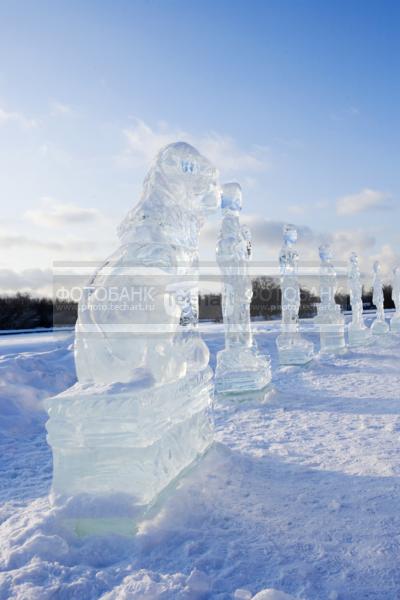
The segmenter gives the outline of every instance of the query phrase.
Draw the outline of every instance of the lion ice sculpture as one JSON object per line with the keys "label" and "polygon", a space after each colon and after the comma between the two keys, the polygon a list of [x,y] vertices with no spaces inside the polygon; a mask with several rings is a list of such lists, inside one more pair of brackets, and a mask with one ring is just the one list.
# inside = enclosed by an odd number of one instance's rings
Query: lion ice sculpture
{"label": "lion ice sculpture", "polygon": [[[55,502],[73,497],[75,528],[83,533],[104,528],[129,533],[133,521],[152,504],[163,489],[210,446],[212,439],[210,416],[212,370],[208,367],[209,353],[197,330],[198,241],[200,230],[207,215],[218,208],[220,200],[216,169],[190,145],[180,142],[162,148],[145,180],[141,201],[128,214],[119,227],[120,246],[95,273],[86,287],[79,308],[75,344],[75,358],[78,381],[76,385],[48,402],[48,440],[53,450],[54,466],[52,493]],[[115,517],[115,502],[109,502],[110,497],[118,500],[119,514]],[[112,512],[107,513],[107,506],[113,506]],[[80,501],[90,495],[90,502]]]}

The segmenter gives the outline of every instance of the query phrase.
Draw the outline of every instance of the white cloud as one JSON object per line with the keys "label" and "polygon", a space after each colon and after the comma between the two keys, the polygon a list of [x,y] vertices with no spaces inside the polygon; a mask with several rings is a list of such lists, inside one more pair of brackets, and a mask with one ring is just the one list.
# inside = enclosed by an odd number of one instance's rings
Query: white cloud
{"label": "white cloud", "polygon": [[15,234],[0,233],[0,247],[4,249],[19,248],[42,249],[52,251],[58,251],[63,249],[63,245],[59,242],[48,240],[49,241],[33,239],[23,235]]}
{"label": "white cloud", "polygon": [[17,292],[33,292],[39,294],[44,294],[49,295],[51,292],[51,288],[53,277],[53,272],[49,269],[26,269],[21,271],[17,271],[10,269],[0,269],[0,292],[10,294]]}
{"label": "white cloud", "polygon": [[[278,221],[268,220],[259,215],[247,215],[243,214],[241,218],[241,223],[249,228],[252,234],[253,254],[253,260],[260,263],[266,261],[278,267],[278,257],[280,248],[282,245],[284,221]],[[299,249],[305,259],[315,258],[320,236],[308,227],[300,225],[297,227],[299,238]],[[200,239],[200,249],[203,250],[204,257],[211,258],[215,257],[215,250],[220,228],[220,222],[210,222],[204,226]]]}
{"label": "white cloud", "polygon": [[343,258],[348,258],[352,251],[356,251],[361,254],[369,254],[373,249],[375,247],[376,241],[375,237],[371,234],[362,230],[346,230],[340,231],[340,230],[327,235],[327,242],[331,243],[335,254]]}
{"label": "white cloud", "polygon": [[50,198],[42,198],[42,206],[36,209],[32,209],[25,212],[24,217],[28,220],[37,225],[45,227],[61,227],[71,225],[78,225],[82,223],[88,224],[97,222],[103,219],[102,215],[97,209],[81,207],[74,204],[69,204],[57,203]]}
{"label": "white cloud", "polygon": [[242,172],[260,172],[265,170],[269,167],[268,148],[255,146],[248,150],[241,149],[232,137],[213,132],[198,136],[191,134],[180,129],[173,129],[163,122],[159,123],[157,128],[152,128],[143,121],[138,119],[133,127],[124,130],[127,146],[123,154],[117,157],[118,163],[123,166],[134,167],[148,166],[162,147],[170,143],[181,140],[192,144],[211,160],[220,171],[227,174],[234,174]]}
{"label": "white cloud", "polygon": [[81,256],[91,256],[95,254],[102,258],[105,251],[111,250],[115,246],[115,242],[110,234],[106,237],[102,236],[101,240],[93,240],[70,237],[66,237],[61,240],[45,239],[38,239],[16,233],[7,233],[0,230],[0,247],[3,251],[19,249],[24,249],[29,251],[40,250],[47,251],[50,257],[55,253],[62,253],[67,257],[71,254],[78,254]]}
{"label": "white cloud", "polygon": [[9,123],[14,123],[25,129],[36,127],[38,123],[35,119],[32,119],[27,117],[21,113],[13,111],[8,111],[0,107],[0,126]]}
{"label": "white cloud", "polygon": [[[392,247],[387,244],[380,247],[374,235],[367,231],[354,229],[325,232],[312,229],[306,226],[296,225],[298,230],[299,274],[302,285],[318,289],[319,283],[318,277],[319,261],[318,251],[319,245],[327,243],[331,245],[334,258],[334,263],[340,277],[338,284],[347,290],[347,271],[348,261],[351,253],[355,252],[359,255],[361,271],[364,275],[364,280],[367,286],[371,283],[373,261],[381,260],[383,277],[390,278],[392,268],[400,262],[400,257]],[[253,259],[253,274],[263,274],[278,277],[278,258],[280,249],[282,245],[282,232],[285,222],[267,220],[259,215],[242,215],[241,222],[249,227],[252,233]],[[204,227],[201,235],[200,246],[202,260],[214,260],[216,246],[220,228],[220,222],[209,222]]]}
{"label": "white cloud", "polygon": [[367,188],[358,193],[342,197],[337,200],[336,205],[337,214],[344,216],[356,214],[377,209],[387,209],[391,207],[389,200],[391,196],[381,191]]}
{"label": "white cloud", "polygon": [[313,204],[313,208],[318,209],[316,210],[321,210],[325,209],[329,207],[329,202],[325,200],[321,200],[319,201],[318,201]]}
{"label": "white cloud", "polygon": [[291,205],[288,207],[288,211],[292,214],[297,215],[302,215],[306,211],[306,207],[304,205],[294,204],[295,205]]}
{"label": "white cloud", "polygon": [[[371,256],[371,265],[376,260],[380,261],[382,268],[382,272],[383,278],[385,283],[390,283],[392,279],[393,271],[394,267],[400,266],[400,255],[398,251],[394,250],[390,244],[384,244],[377,253]],[[372,278],[372,271],[371,273],[371,280]]]}
{"label": "white cloud", "polygon": [[72,107],[67,104],[61,102],[54,100],[56,101],[52,101],[50,106],[51,110],[51,115],[55,116],[60,115],[72,115],[76,114]]}

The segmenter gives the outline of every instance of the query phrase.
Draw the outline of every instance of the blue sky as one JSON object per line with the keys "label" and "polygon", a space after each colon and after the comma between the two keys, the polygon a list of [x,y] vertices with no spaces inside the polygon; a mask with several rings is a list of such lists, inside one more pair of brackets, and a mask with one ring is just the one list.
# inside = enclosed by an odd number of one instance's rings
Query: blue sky
{"label": "blue sky", "polygon": [[[152,156],[162,144],[182,138],[198,146],[220,168],[222,180],[238,179],[244,190],[243,218],[253,227],[256,259],[274,259],[278,250],[280,225],[286,221],[296,222],[305,233],[301,245],[303,258],[314,258],[319,240],[331,240],[338,259],[344,260],[353,248],[361,254],[363,269],[368,273],[375,258],[380,257],[387,272],[400,258],[399,208],[400,70],[400,3],[387,1],[289,1],[201,0],[25,2],[0,2],[0,247],[0,288],[43,290],[50,278],[52,261],[82,258],[103,259],[116,244],[115,227],[139,196],[141,183]],[[203,241],[206,256],[212,256],[218,222],[207,225]]]}

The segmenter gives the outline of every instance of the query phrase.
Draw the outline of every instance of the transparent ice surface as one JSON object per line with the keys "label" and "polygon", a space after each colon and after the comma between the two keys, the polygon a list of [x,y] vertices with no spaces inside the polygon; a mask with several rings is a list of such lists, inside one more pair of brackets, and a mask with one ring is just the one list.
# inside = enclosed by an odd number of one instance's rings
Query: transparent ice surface
{"label": "transparent ice surface", "polygon": [[344,319],[339,306],[335,300],[335,295],[337,288],[337,279],[336,272],[332,263],[332,254],[329,245],[323,245],[319,247],[320,265],[320,303],[318,306],[318,313],[315,321],[318,326],[320,333],[320,349],[322,353],[334,353],[343,351],[345,348],[344,325]]}
{"label": "transparent ice surface", "polygon": [[392,289],[392,299],[395,306],[395,313],[392,318],[390,324],[391,331],[394,333],[400,333],[400,267],[396,266],[393,270]]}
{"label": "transparent ice surface", "polygon": [[253,336],[250,315],[250,305],[252,297],[252,282],[249,272],[249,262],[251,258],[251,234],[248,228],[240,224],[239,214],[242,204],[242,193],[239,183],[230,183],[223,186],[221,203],[223,211],[223,217],[217,247],[217,261],[221,271],[223,282],[223,303],[222,308],[225,333],[225,348],[218,353],[215,380],[215,388],[218,393],[238,393],[253,390],[258,390],[267,386],[271,379],[270,358],[260,354]]}
{"label": "transparent ice surface", "polygon": [[371,341],[371,331],[365,326],[363,314],[362,286],[357,254],[353,252],[350,257],[348,271],[348,283],[350,295],[350,302],[352,310],[352,320],[348,327],[349,346],[360,346]]}
{"label": "transparent ice surface", "polygon": [[371,332],[375,335],[384,335],[389,331],[389,327],[385,320],[383,286],[381,276],[381,269],[379,261],[375,261],[373,268],[374,275],[373,280],[373,295],[372,299],[373,303],[376,307],[376,317],[371,326]]}
{"label": "transparent ice surface", "polygon": [[[206,216],[220,206],[220,196],[216,169],[190,145],[179,141],[161,150],[147,176],[140,201],[123,220],[118,230],[120,246],[91,277],[79,306],[75,343],[75,359],[78,383],[64,393],[48,401],[48,440],[54,456],[53,495],[55,501],[90,494],[99,500],[99,506],[109,506],[105,498],[125,498],[121,517],[129,518],[143,512],[174,479],[210,446],[212,439],[210,413],[212,372],[209,366],[209,350],[197,331],[198,239]],[[82,525],[82,502],[75,501],[76,516]],[[97,516],[105,517],[100,509]]]}
{"label": "transparent ice surface", "polygon": [[283,365],[300,365],[309,362],[313,356],[313,344],[301,336],[299,329],[300,287],[298,279],[298,253],[294,246],[297,241],[297,229],[292,225],[288,224],[283,227],[283,244],[279,256],[281,293],[282,297],[282,311],[281,332],[276,341],[278,350],[280,363]]}

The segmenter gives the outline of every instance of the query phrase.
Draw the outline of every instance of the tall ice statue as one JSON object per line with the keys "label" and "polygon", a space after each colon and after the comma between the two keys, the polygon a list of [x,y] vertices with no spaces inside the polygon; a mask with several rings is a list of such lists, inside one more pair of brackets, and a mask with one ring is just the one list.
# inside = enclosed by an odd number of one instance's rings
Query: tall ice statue
{"label": "tall ice statue", "polygon": [[390,322],[390,328],[392,332],[397,334],[400,333],[400,267],[398,266],[393,269],[392,292],[392,299],[396,309],[394,314]]}
{"label": "tall ice statue", "polygon": [[279,255],[281,292],[282,300],[282,311],[281,332],[276,341],[279,357],[280,365],[302,365],[308,363],[313,357],[313,343],[300,335],[299,328],[300,288],[298,277],[298,253],[294,246],[297,241],[297,229],[292,225],[288,224],[283,227],[283,245]]}
{"label": "tall ice statue", "polygon": [[332,263],[332,253],[329,245],[323,245],[319,246],[320,270],[319,276],[320,282],[320,303],[318,306],[318,313],[315,320],[320,332],[320,349],[321,353],[339,353],[345,351],[345,338],[344,333],[345,327],[344,318],[341,312],[340,307],[335,300],[335,295],[337,287],[337,277],[335,269]]}
{"label": "tall ice statue", "polygon": [[238,393],[261,390],[267,386],[271,380],[270,358],[260,354],[253,336],[250,318],[250,305],[252,297],[252,282],[249,272],[249,263],[251,256],[251,236],[248,228],[240,224],[239,215],[242,205],[242,194],[240,185],[236,183],[224,184],[222,191],[222,204],[223,216],[217,248],[217,261],[221,270],[223,285],[222,304],[225,335],[225,348],[218,353],[215,380],[215,388],[217,393]]}
{"label": "tall ice statue", "polygon": [[155,504],[161,493],[206,451],[212,442],[213,432],[210,416],[212,372],[209,366],[209,353],[197,330],[198,243],[200,230],[208,214],[218,209],[221,200],[216,169],[193,146],[178,141],[160,151],[145,180],[141,200],[125,217],[118,230],[120,245],[93,275],[86,287],[80,304],[75,336],[75,359],[78,381],[72,388],[48,401],[48,440],[53,452],[53,479],[51,497],[55,505],[65,507],[66,519],[79,534],[107,531],[129,534],[134,532],[137,521]]}
{"label": "tall ice statue", "polygon": [[373,335],[383,335],[389,332],[389,326],[385,320],[383,286],[381,276],[381,269],[379,261],[375,261],[373,268],[374,275],[373,280],[373,294],[372,301],[376,308],[376,317],[371,326],[371,331]]}
{"label": "tall ice statue", "polygon": [[365,345],[371,341],[371,333],[370,329],[366,327],[363,316],[363,307],[362,290],[361,277],[357,255],[354,251],[349,258],[348,277],[348,283],[350,295],[350,301],[352,312],[352,319],[348,326],[348,334],[349,346],[354,347]]}

